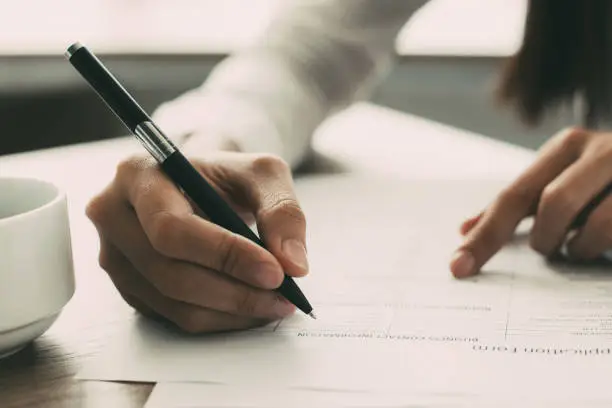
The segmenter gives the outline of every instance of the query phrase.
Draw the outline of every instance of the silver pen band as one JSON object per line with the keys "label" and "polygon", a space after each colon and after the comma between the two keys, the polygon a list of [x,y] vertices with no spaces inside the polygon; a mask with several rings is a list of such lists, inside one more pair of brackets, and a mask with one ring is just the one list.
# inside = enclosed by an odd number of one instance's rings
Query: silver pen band
{"label": "silver pen band", "polygon": [[141,123],[136,127],[135,132],[136,136],[151,155],[160,163],[164,162],[167,158],[177,150],[175,146],[153,123],[147,121]]}

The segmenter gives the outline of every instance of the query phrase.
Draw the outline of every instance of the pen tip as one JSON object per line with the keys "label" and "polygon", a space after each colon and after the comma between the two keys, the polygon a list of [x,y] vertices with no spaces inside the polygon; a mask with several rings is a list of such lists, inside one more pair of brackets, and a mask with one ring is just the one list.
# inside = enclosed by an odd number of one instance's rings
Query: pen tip
{"label": "pen tip", "polygon": [[314,311],[311,311],[308,315],[313,319],[317,320],[315,319],[317,319],[316,313],[315,315]]}

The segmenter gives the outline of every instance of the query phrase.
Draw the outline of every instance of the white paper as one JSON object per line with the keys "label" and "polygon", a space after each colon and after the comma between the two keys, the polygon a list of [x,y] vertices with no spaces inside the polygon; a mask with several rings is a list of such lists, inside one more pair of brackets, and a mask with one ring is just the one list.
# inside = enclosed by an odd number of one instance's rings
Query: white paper
{"label": "white paper", "polygon": [[602,408],[610,406],[610,400],[599,400],[584,398],[569,400],[556,395],[549,398],[519,397],[510,396],[504,399],[486,396],[434,393],[413,394],[397,392],[389,393],[322,391],[280,388],[271,389],[246,386],[215,385],[200,383],[158,383],[147,401],[145,408],[311,408],[489,408],[519,407],[526,408]]}
{"label": "white paper", "polygon": [[298,282],[320,316],[316,321],[300,315],[253,331],[211,336],[186,336],[144,319],[136,319],[117,332],[99,356],[85,366],[79,377],[89,379],[161,382],[207,382],[240,386],[352,391],[370,391],[508,396],[577,399],[612,397],[612,389],[608,386],[612,373],[612,280],[604,268],[582,269],[567,265],[548,265],[519,239],[495,256],[478,278],[455,281],[448,272],[449,255],[460,241],[457,231],[461,219],[476,213],[489,202],[505,183],[488,183],[425,181],[385,181],[347,176],[328,176],[298,181],[298,195],[309,219],[310,276]]}
{"label": "white paper", "polygon": [[415,407],[423,405],[441,407],[462,407],[461,397],[454,396],[432,395],[413,395],[407,396],[399,394],[358,392],[318,391],[282,388],[278,389],[273,389],[245,386],[238,387],[234,386],[204,384],[199,383],[159,383],[155,387],[147,403],[145,408],[276,408],[373,408],[397,408],[410,406]]}

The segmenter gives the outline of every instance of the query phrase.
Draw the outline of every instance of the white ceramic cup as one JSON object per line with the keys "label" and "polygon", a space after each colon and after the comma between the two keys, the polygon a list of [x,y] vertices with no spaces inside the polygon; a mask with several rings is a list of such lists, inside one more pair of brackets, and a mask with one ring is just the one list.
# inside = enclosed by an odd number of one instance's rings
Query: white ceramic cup
{"label": "white ceramic cup", "polygon": [[72,251],[66,195],[56,186],[48,182],[33,179],[0,177],[0,358],[13,354],[44,333],[53,323],[74,294],[75,284]]}

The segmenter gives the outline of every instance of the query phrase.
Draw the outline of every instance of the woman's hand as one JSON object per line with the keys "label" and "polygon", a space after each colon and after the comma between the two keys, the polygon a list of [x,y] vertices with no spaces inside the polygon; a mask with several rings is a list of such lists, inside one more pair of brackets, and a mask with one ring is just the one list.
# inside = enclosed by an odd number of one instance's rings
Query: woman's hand
{"label": "woman's hand", "polygon": [[249,240],[219,227],[196,215],[198,211],[163,173],[150,157],[135,157],[121,163],[111,184],[88,204],[87,214],[99,232],[101,244],[99,261],[125,300],[141,312],[166,318],[188,332],[209,332],[248,328],[294,313],[294,306],[273,290],[281,284],[285,273],[297,277],[305,275],[308,269],[305,246],[305,219],[295,196],[290,168],[281,160],[273,156],[240,153],[218,152],[205,159],[190,160],[194,165],[247,221],[256,221],[259,233],[270,251],[265,250]]}
{"label": "woman's hand", "polygon": [[579,212],[612,182],[612,133],[592,132],[580,129],[571,129],[559,133],[543,146],[537,159],[520,177],[503,191],[490,206],[477,216],[465,221],[461,227],[461,232],[465,237],[464,242],[456,252],[451,262],[451,271],[457,277],[466,277],[478,273],[482,266],[511,239],[519,222],[526,217],[534,215],[534,222],[529,241],[533,249],[547,257],[556,254],[565,243],[568,255],[575,259],[590,260],[598,257],[605,251],[612,248],[612,197],[605,197],[592,211],[583,225],[572,226]]}

